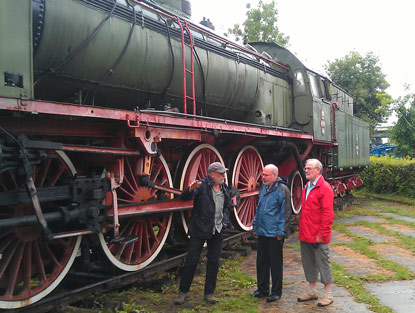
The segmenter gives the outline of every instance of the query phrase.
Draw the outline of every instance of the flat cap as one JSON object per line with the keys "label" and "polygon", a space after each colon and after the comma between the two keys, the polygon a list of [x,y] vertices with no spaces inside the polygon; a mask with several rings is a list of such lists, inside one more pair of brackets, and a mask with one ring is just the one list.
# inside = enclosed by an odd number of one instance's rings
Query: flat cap
{"label": "flat cap", "polygon": [[208,173],[217,172],[221,173],[225,173],[228,169],[224,167],[224,165],[222,163],[218,162],[213,162],[215,163],[211,163],[208,168]]}

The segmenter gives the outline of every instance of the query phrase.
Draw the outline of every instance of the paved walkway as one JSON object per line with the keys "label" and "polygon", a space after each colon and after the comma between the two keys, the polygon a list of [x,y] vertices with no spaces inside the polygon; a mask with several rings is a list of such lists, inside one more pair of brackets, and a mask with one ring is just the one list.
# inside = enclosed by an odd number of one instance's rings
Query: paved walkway
{"label": "paved walkway", "polygon": [[[284,248],[284,280],[283,293],[281,299],[272,303],[267,303],[265,299],[258,299],[258,308],[259,312],[275,312],[298,313],[321,312],[339,312],[343,313],[358,312],[360,313],[371,312],[364,304],[357,303],[344,288],[333,286],[333,294],[335,298],[335,302],[330,306],[323,308],[317,306],[317,300],[313,301],[300,303],[295,299],[306,290],[308,284],[305,280],[301,262],[300,252],[296,250]],[[241,266],[243,270],[254,277],[256,277],[256,250],[251,255],[245,258]],[[321,296],[323,292],[323,287],[319,283],[318,290]]]}
{"label": "paved walkway", "polygon": [[[305,303],[298,303],[295,298],[306,290],[307,286],[302,269],[300,252],[295,249],[284,247],[284,283],[282,299],[273,303],[268,303],[263,299],[258,299],[258,312],[286,312],[290,313],[317,312],[370,312],[370,306],[362,303],[357,303],[345,288],[333,286],[334,303],[328,307],[324,308],[317,307],[317,301],[312,301]],[[354,235],[369,239],[371,243],[370,248],[378,253],[381,258],[392,261],[405,267],[415,274],[415,253],[400,244],[400,236],[415,237],[415,226],[402,225],[377,216],[359,216],[348,218],[340,218],[335,221],[343,224]],[[331,247],[331,260],[343,266],[350,275],[363,277],[374,275],[394,275],[394,272],[381,266],[377,261],[351,248],[348,244],[352,243],[355,239],[333,229]],[[380,304],[388,307],[397,313],[404,313],[415,312],[415,280],[400,280],[381,283],[372,283],[364,285],[367,291],[379,299]],[[251,255],[246,257],[241,266],[244,271],[256,278],[256,250]],[[374,209],[386,217],[390,216],[405,222],[415,222],[414,218],[393,213],[388,213],[376,208],[366,206],[369,208]],[[364,221],[398,233],[390,234],[380,233],[377,229],[354,223]],[[389,206],[409,210],[414,210],[414,208],[394,205],[389,203],[383,203]],[[287,243],[297,243],[297,234],[294,234]],[[323,293],[323,286],[319,283],[319,295]]]}

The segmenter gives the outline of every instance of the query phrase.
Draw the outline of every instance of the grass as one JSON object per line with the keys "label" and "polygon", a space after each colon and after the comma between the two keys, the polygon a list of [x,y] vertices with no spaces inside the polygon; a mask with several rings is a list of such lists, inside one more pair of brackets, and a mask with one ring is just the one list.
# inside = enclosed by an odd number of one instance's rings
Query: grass
{"label": "grass", "polygon": [[356,215],[362,215],[367,216],[365,215],[383,216],[375,210],[367,208],[363,208],[359,206],[352,206],[352,207],[345,209],[347,210],[340,211],[336,211],[335,214],[335,220],[338,218],[348,218],[352,217]]}
{"label": "grass", "polygon": [[378,202],[373,202],[372,205],[377,208],[381,209],[383,212],[392,213],[404,216],[415,218],[415,208],[414,210],[410,210],[399,208],[392,207],[386,206]]}
{"label": "grass", "polygon": [[[256,285],[256,279],[241,271],[239,265],[243,258],[240,258],[223,260],[222,264],[219,270],[217,286],[215,293],[218,303],[213,306],[201,300],[203,298],[204,280],[204,272],[200,279],[194,279],[187,301],[193,301],[192,309],[188,309],[185,305],[181,306],[174,306],[174,311],[186,313],[195,312],[240,312],[249,313],[257,312],[257,304],[256,299],[249,294],[252,287]],[[164,277],[164,284],[159,284],[158,291],[152,288],[144,288],[136,286],[122,291],[113,291],[109,293],[91,298],[87,300],[84,306],[99,310],[102,313],[129,313],[154,312],[154,307],[159,312],[166,312],[172,310],[172,305],[178,292],[177,281],[175,275]]]}
{"label": "grass", "polygon": [[368,199],[380,199],[398,203],[405,204],[413,206],[415,206],[415,199],[413,198],[406,197],[399,195],[382,194],[382,195],[369,191],[363,188],[353,192],[353,196],[360,197]]}

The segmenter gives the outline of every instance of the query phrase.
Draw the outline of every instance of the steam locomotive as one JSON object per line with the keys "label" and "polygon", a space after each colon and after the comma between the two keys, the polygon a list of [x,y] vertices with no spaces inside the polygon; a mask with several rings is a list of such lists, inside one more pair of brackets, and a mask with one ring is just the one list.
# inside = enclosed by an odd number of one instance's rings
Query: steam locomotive
{"label": "steam locomotive", "polygon": [[319,158],[325,166],[324,175],[339,196],[362,184],[357,175],[369,162],[369,127],[365,122],[353,116],[353,99],[347,92],[325,77],[307,68],[288,50],[274,43],[257,42],[242,46],[218,35],[208,28],[190,22],[190,2],[186,0],[2,0],[0,4],[0,289],[0,308],[16,308],[26,306],[43,298],[59,284],[77,259],[86,264],[95,255],[121,271],[135,271],[146,266],[157,257],[173,228],[175,235],[185,237],[193,203],[180,200],[177,196],[189,183],[206,175],[208,165],[217,160],[230,168],[226,183],[233,186],[235,207],[231,215],[236,228],[249,232],[255,213],[263,163],[275,163],[291,189],[293,212],[299,215],[301,208],[301,191],[305,182],[303,163],[306,158]]}

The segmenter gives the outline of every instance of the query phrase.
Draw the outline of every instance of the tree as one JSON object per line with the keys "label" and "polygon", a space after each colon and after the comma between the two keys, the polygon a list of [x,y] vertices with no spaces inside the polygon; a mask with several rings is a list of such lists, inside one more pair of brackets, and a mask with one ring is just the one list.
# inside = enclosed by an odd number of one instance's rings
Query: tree
{"label": "tree", "polygon": [[270,42],[274,42],[284,47],[288,46],[289,37],[280,32],[277,25],[278,17],[278,11],[276,8],[275,0],[273,0],[269,3],[265,3],[261,0],[260,0],[257,8],[251,8],[251,3],[246,5],[247,10],[246,15],[247,17],[242,26],[238,24],[234,24],[233,28],[229,28],[225,36],[233,35],[237,41],[252,42],[257,41]]}
{"label": "tree", "polygon": [[390,86],[385,78],[386,76],[382,71],[380,65],[378,65],[379,59],[371,51],[362,57],[358,52],[353,51],[341,59],[337,59],[333,62],[328,61],[324,68],[334,82],[349,92],[354,97],[354,114],[370,123],[372,130],[378,124],[384,122],[391,112],[390,106],[393,101],[392,97],[384,91]]}
{"label": "tree", "polygon": [[394,110],[398,119],[397,123],[390,130],[390,136],[391,142],[398,145],[394,152],[395,155],[406,156],[415,156],[415,94],[412,93],[398,98],[394,106]]}

